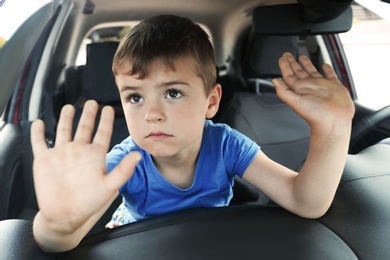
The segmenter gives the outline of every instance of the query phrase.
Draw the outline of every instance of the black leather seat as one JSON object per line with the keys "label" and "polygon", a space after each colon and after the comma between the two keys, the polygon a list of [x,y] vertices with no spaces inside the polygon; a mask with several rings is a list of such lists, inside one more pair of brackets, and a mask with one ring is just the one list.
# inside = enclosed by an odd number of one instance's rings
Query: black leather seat
{"label": "black leather seat", "polygon": [[[118,42],[100,42],[87,45],[87,61],[85,66],[81,66],[76,68],[72,67],[68,69],[66,74],[68,83],[66,93],[68,103],[74,104],[76,108],[75,118],[73,127],[75,132],[84,104],[87,100],[92,99],[98,102],[101,108],[105,105],[111,105],[115,110],[114,133],[111,139],[110,148],[119,143],[129,135],[122,108],[119,94],[112,71],[112,63],[113,57],[118,46]],[[96,126],[98,123],[97,119]]]}
{"label": "black leather seat", "polygon": [[[77,124],[80,119],[84,104],[87,100],[92,99],[98,102],[101,109],[104,105],[111,105],[115,110],[115,114],[113,134],[111,140],[110,149],[117,144],[129,136],[129,134],[121,105],[119,93],[116,85],[114,76],[112,72],[112,60],[118,46],[118,42],[100,42],[87,45],[87,61],[85,66],[73,67],[68,68],[66,73],[67,85],[66,95],[68,103],[74,104],[76,111],[73,126],[74,133],[78,125]],[[95,233],[104,229],[105,224],[110,220],[113,213],[121,201],[121,197],[119,196],[91,231],[90,233]],[[97,116],[95,130],[96,132],[100,112]]]}

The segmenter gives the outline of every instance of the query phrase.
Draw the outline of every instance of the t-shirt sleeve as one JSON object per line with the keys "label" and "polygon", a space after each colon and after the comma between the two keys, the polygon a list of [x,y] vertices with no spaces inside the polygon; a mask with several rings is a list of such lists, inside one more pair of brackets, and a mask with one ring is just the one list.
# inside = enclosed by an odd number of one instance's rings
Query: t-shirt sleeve
{"label": "t-shirt sleeve", "polygon": [[236,175],[241,177],[247,168],[251,163],[259,151],[260,147],[257,143],[252,140],[234,129],[228,128],[225,136],[224,145],[224,159],[226,168],[228,172],[234,176]]}
{"label": "t-shirt sleeve", "polygon": [[121,161],[129,152],[129,149],[131,149],[132,139],[128,136],[122,143],[115,145],[109,153],[107,153],[106,158],[106,169],[109,174]]}
{"label": "t-shirt sleeve", "polygon": [[[123,141],[119,144],[113,147],[111,151],[106,155],[106,169],[109,174],[122,160],[126,155],[133,151],[136,151],[141,152],[141,150],[133,141],[131,137],[129,137]],[[128,185],[131,179],[131,184],[138,188],[139,179],[133,177],[137,174],[133,174],[131,178],[118,190],[121,194],[126,191]],[[145,156],[143,153],[143,157]]]}
{"label": "t-shirt sleeve", "polygon": [[118,148],[113,148],[106,156],[106,167],[107,173],[110,173],[121,161],[125,156],[126,154],[126,152]]}

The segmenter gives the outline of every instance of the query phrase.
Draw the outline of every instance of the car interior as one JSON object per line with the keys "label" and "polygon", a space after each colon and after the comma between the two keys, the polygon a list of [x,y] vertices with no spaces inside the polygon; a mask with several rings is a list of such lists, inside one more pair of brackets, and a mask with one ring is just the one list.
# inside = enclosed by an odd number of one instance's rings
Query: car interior
{"label": "car interior", "polygon": [[[245,258],[354,259],[382,259],[390,254],[390,249],[385,246],[390,228],[389,216],[390,176],[390,128],[387,121],[390,107],[375,112],[357,103],[350,152],[335,199],[328,213],[316,220],[303,219],[280,208],[259,191],[238,177],[235,181],[234,196],[229,207],[192,210],[174,213],[109,230],[103,228],[121,201],[119,196],[80,245],[70,252],[54,254],[42,252],[32,238],[32,221],[38,209],[34,188],[32,166],[33,158],[30,140],[30,127],[34,118],[44,119],[48,146],[55,146],[55,132],[60,110],[64,104],[74,104],[76,111],[73,126],[75,130],[85,102],[90,99],[96,100],[101,108],[107,104],[115,109],[114,133],[111,140],[110,149],[129,135],[111,67],[112,59],[124,28],[148,15],[171,11],[178,14],[186,14],[199,23],[209,27],[217,59],[217,81],[222,85],[223,93],[219,113],[211,120],[228,124],[257,142],[270,158],[294,170],[299,170],[306,158],[310,136],[310,126],[277,97],[271,78],[282,77],[276,60],[288,50],[296,57],[302,54],[308,55],[320,72],[323,62],[330,63],[352,96],[356,97],[351,76],[337,34],[345,32],[352,26],[352,1],[322,1],[325,5],[310,0],[290,1],[277,1],[278,5],[266,5],[266,1],[247,0],[236,12],[234,0],[228,0],[224,8],[231,8],[229,16],[221,18],[229,29],[212,22],[215,14],[207,14],[207,5],[222,5],[213,1],[201,0],[196,7],[203,11],[191,13],[175,1],[166,2],[152,1],[156,9],[143,13],[143,3],[118,1],[118,6],[103,0],[74,0],[58,4],[56,0],[45,6],[23,26],[10,42],[17,41],[32,26],[36,27],[35,43],[26,57],[26,62],[12,62],[10,68],[21,68],[17,78],[7,78],[4,82],[14,82],[17,87],[5,106],[4,123],[0,129],[0,155],[0,183],[5,183],[0,190],[0,254],[9,259],[130,259],[228,259]],[[118,15],[112,22],[105,10],[111,10]],[[86,63],[76,64],[81,52]],[[46,72],[41,69],[43,60],[48,64]],[[238,23],[237,19],[246,21]]]}

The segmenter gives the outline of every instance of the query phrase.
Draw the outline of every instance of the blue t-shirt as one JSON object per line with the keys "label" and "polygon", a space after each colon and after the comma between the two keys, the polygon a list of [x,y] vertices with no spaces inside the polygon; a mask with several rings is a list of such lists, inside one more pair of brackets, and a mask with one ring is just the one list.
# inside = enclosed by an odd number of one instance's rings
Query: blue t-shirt
{"label": "blue t-shirt", "polygon": [[254,159],[260,148],[256,143],[237,131],[224,124],[215,124],[206,119],[204,128],[203,137],[192,186],[186,189],[179,188],[171,183],[161,175],[155,166],[149,153],[143,150],[132,140],[131,136],[126,139],[120,144],[114,147],[107,155],[107,171],[110,172],[130,151],[139,151],[142,155],[142,159],[138,164],[133,175],[120,189],[120,193],[123,197],[123,202],[129,212],[128,222],[131,222],[153,216],[190,208],[203,207],[215,207],[228,205],[233,195],[232,193],[233,179],[236,175],[241,177],[245,170]]}

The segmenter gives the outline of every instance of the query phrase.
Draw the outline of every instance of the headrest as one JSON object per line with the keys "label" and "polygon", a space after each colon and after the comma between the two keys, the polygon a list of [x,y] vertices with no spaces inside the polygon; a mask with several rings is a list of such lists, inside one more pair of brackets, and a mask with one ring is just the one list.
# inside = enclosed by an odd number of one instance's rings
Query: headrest
{"label": "headrest", "polygon": [[100,103],[109,104],[119,102],[120,98],[119,94],[112,71],[112,63],[114,55],[118,46],[118,42],[103,42],[99,43],[92,43],[87,45],[87,59],[84,72],[82,96],[86,99],[93,99]]}
{"label": "headrest", "polygon": [[250,44],[246,46],[246,49],[249,45],[249,48],[244,56],[245,57],[242,65],[243,71],[242,70],[243,77],[247,79],[252,78],[269,78],[280,77],[281,73],[278,64],[278,60],[284,52],[290,52],[294,57],[298,58],[298,41],[296,36],[267,36],[254,34],[247,39],[251,40]]}

